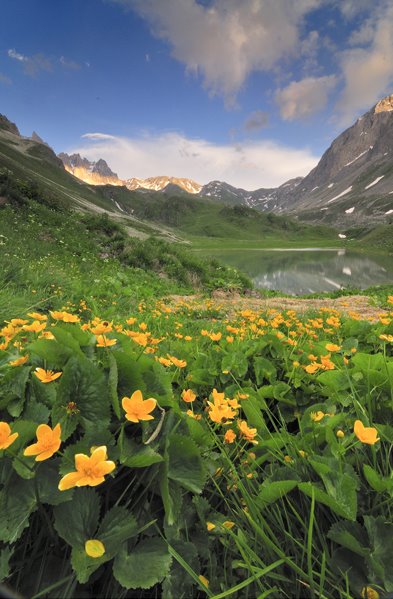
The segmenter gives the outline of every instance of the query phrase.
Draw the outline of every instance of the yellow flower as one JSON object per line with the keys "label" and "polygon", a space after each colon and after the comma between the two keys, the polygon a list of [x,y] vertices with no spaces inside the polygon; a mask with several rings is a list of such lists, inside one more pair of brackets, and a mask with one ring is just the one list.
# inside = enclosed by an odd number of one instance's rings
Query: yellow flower
{"label": "yellow flower", "polygon": [[293,463],[294,460],[288,455],[285,455],[284,457],[284,461],[287,463]]}
{"label": "yellow flower", "polygon": [[8,423],[4,421],[0,422],[0,450],[3,450],[9,447],[16,439],[19,435],[19,433],[12,433],[11,435],[11,429]]}
{"label": "yellow flower", "polygon": [[131,397],[124,397],[122,400],[122,406],[126,413],[126,419],[132,422],[137,423],[141,421],[153,420],[155,418],[149,414],[155,409],[157,402],[154,398],[143,400],[142,392],[138,390],[133,393]]}
{"label": "yellow flower", "polygon": [[315,421],[313,422],[318,422],[322,420],[326,414],[325,413],[321,411],[316,411],[318,412],[311,412],[310,415],[311,420]]}
{"label": "yellow flower", "polygon": [[209,584],[209,580],[205,577],[203,575],[199,575],[198,577],[200,581],[201,581],[204,586],[208,588]]}
{"label": "yellow flower", "polygon": [[336,436],[339,438],[343,438],[345,435],[344,430],[343,432],[340,428],[338,431],[337,429]]}
{"label": "yellow flower", "polygon": [[249,428],[246,421],[242,420],[238,420],[237,422],[238,428],[242,437],[246,439],[246,440],[255,444],[259,443],[258,442],[254,440],[254,439],[257,434],[257,429],[255,428]]}
{"label": "yellow flower", "polygon": [[223,527],[230,530],[231,529],[235,526],[235,523],[231,521],[224,521],[222,525],[223,525]]}
{"label": "yellow flower", "polygon": [[361,595],[362,599],[379,599],[380,596],[378,592],[374,589],[372,587],[366,586],[361,591]]}
{"label": "yellow flower", "polygon": [[375,444],[376,442],[380,440],[377,436],[378,432],[376,428],[372,427],[364,427],[363,423],[359,420],[356,420],[354,424],[354,432],[357,438],[363,443],[371,445]]}
{"label": "yellow flower", "polygon": [[24,451],[24,456],[36,456],[35,461],[42,461],[51,457],[59,450],[61,443],[61,425],[57,424],[53,430],[46,424],[41,424],[36,428],[37,443],[28,446]]}
{"label": "yellow flower", "polygon": [[43,321],[47,320],[47,316],[43,314],[36,312],[31,312],[33,313],[28,313],[28,316],[34,319],[34,320]]}
{"label": "yellow flower", "polygon": [[97,342],[96,346],[99,347],[109,347],[115,345],[117,341],[115,340],[117,339],[110,339],[108,338],[104,335],[98,335],[96,336]]}
{"label": "yellow flower", "polygon": [[326,349],[330,352],[335,352],[340,350],[341,348],[341,346],[331,343],[327,343],[325,346]]}
{"label": "yellow flower", "polygon": [[65,311],[50,311],[51,316],[56,320],[60,320],[67,323],[75,323],[80,321],[80,318],[76,315],[69,313]]}
{"label": "yellow flower", "polygon": [[75,487],[90,486],[96,486],[104,482],[105,476],[114,470],[116,466],[114,462],[107,460],[107,450],[106,446],[101,446],[96,448],[92,451],[90,456],[83,454],[75,454],[75,465],[76,471],[68,473],[60,480],[58,488],[62,491]]}
{"label": "yellow flower", "polygon": [[206,525],[208,532],[209,532],[215,529],[216,527],[216,525],[215,524],[211,522],[207,522]]}
{"label": "yellow flower", "polygon": [[378,337],[382,340],[391,343],[393,342],[393,335],[382,334]]}
{"label": "yellow flower", "polygon": [[46,322],[40,322],[39,320],[35,320],[32,324],[28,325],[27,324],[22,327],[24,331],[37,333],[43,331],[46,327]]}
{"label": "yellow flower", "polygon": [[314,374],[315,372],[321,368],[321,365],[315,362],[314,362],[304,367],[304,369],[305,371],[310,374]]}
{"label": "yellow flower", "polygon": [[188,390],[183,390],[181,396],[184,402],[190,403],[193,402],[196,398],[196,394],[190,389],[186,389]]}
{"label": "yellow flower", "polygon": [[196,420],[201,420],[202,416],[199,414],[193,414],[195,413],[191,410],[187,410],[186,413],[188,416]]}
{"label": "yellow flower", "polygon": [[224,437],[224,442],[228,444],[232,444],[235,440],[236,438],[236,434],[232,429],[228,429],[225,434]]}
{"label": "yellow flower", "polygon": [[157,358],[157,361],[164,366],[168,367],[169,366],[173,363],[169,360],[163,357],[159,357],[161,358]]}
{"label": "yellow flower", "polygon": [[209,336],[212,341],[219,341],[221,339],[222,335],[222,333],[220,332],[216,333],[211,333]]}
{"label": "yellow flower", "polygon": [[105,547],[104,545],[100,540],[96,539],[91,539],[86,541],[85,546],[85,551],[88,556],[94,558],[98,558],[102,557],[105,553]]}
{"label": "yellow flower", "polygon": [[9,362],[10,365],[15,367],[18,366],[25,364],[28,361],[29,357],[30,356],[26,355],[14,360]]}
{"label": "yellow flower", "polygon": [[110,332],[113,330],[112,323],[111,323],[107,321],[104,321],[99,323],[95,326],[91,328],[90,327],[91,332],[95,335],[102,335],[106,333]]}
{"label": "yellow flower", "polygon": [[37,367],[34,373],[37,378],[43,383],[49,383],[59,378],[62,374],[62,372],[59,372],[55,373],[51,370],[47,370]]}
{"label": "yellow flower", "polygon": [[177,358],[173,356],[167,355],[168,359],[177,367],[179,368],[183,368],[187,366],[187,362],[184,360],[180,360]]}

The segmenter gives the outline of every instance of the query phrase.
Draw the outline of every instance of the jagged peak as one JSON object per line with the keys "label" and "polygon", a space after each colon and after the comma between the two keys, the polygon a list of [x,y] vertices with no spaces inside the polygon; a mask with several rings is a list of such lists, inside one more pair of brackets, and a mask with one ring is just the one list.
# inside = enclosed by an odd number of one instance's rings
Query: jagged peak
{"label": "jagged peak", "polygon": [[388,112],[392,112],[393,110],[393,94],[387,96],[382,99],[376,104],[374,109],[374,113]]}

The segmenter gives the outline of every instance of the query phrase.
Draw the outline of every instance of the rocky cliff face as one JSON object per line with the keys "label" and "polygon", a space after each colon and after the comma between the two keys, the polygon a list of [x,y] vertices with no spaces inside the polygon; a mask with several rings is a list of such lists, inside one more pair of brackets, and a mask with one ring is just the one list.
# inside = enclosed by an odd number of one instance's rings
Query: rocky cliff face
{"label": "rocky cliff face", "polygon": [[15,135],[20,136],[20,133],[15,123],[13,123],[4,115],[0,114],[0,129],[7,131]]}
{"label": "rocky cliff face", "polygon": [[108,184],[115,185],[124,185],[124,182],[118,178],[117,174],[112,171],[104,159],[100,159],[95,162],[91,162],[85,158],[83,158],[78,154],[69,155],[65,153],[60,153],[58,156],[62,161],[66,170],[78,178],[87,183],[95,185],[104,185]]}

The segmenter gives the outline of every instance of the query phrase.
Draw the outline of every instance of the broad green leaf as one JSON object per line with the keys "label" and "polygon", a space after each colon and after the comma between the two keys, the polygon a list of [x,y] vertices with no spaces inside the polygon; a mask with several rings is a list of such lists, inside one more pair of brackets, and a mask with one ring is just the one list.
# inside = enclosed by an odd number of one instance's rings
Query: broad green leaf
{"label": "broad green leaf", "polygon": [[223,357],[222,361],[221,366],[222,371],[229,371],[237,378],[243,379],[247,372],[248,368],[248,361],[244,354],[240,352],[232,352],[227,355]]}
{"label": "broad green leaf", "polygon": [[325,505],[338,515],[345,518],[349,520],[355,521],[356,517],[356,509],[351,509],[346,505],[342,505],[334,499],[314,483],[308,482],[303,483],[299,483],[298,488],[306,495],[311,498],[313,493],[316,501]]}
{"label": "broad green leaf", "polygon": [[[177,599],[180,597],[193,597],[192,587],[195,583],[192,577],[187,575],[182,565],[179,564],[177,560],[173,560],[170,570],[163,583],[163,596],[166,599]],[[192,542],[179,540],[170,542],[172,547],[182,558],[193,571],[198,573],[201,571],[197,548]]]}
{"label": "broad green leaf", "polygon": [[119,506],[114,506],[106,513],[99,527],[96,538],[103,542],[107,554],[113,556],[117,553],[122,543],[130,538],[135,536],[138,532],[138,525],[134,516],[126,508]]}
{"label": "broad green leaf", "polygon": [[[60,422],[64,431],[64,441],[74,431],[79,421],[87,431],[103,430],[108,426],[110,418],[110,409],[107,384],[101,370],[85,357],[80,358],[74,357],[69,360],[64,370],[59,382],[56,402],[52,412],[52,421]],[[68,409],[72,402],[72,412]]]}
{"label": "broad green leaf", "polygon": [[0,378],[0,409],[4,408],[11,402],[18,399],[24,401],[25,397],[26,386],[30,371],[30,366],[22,366],[8,371],[5,376]]}
{"label": "broad green leaf", "polygon": [[59,505],[54,508],[55,521],[54,525],[57,532],[69,545],[77,547],[84,547],[85,542],[90,539],[95,538],[95,533],[97,529],[100,510],[100,501],[99,496],[94,489],[86,488],[82,488],[74,490],[74,495],[72,501]]}
{"label": "broad green leaf", "polygon": [[105,554],[99,558],[93,558],[87,555],[83,545],[72,546],[71,557],[71,565],[76,575],[77,580],[82,584],[87,583],[91,575],[104,563],[108,560]]}
{"label": "broad green leaf", "polygon": [[62,369],[68,360],[73,354],[73,350],[69,347],[63,345],[54,339],[39,339],[28,345],[27,348],[28,353],[32,356],[37,356],[46,362],[49,369]]}
{"label": "broad green leaf", "polygon": [[256,381],[258,385],[262,385],[266,380],[270,383],[274,382],[277,377],[277,371],[275,365],[269,360],[263,357],[254,357],[254,369],[255,373]]}
{"label": "broad green leaf", "polygon": [[384,583],[385,588],[389,592],[393,591],[393,572],[392,568],[393,558],[393,524],[385,519],[382,515],[376,518],[369,516],[364,516],[364,523],[369,537],[371,550],[368,563],[374,574],[374,579],[381,579]]}
{"label": "broad green leaf", "polygon": [[163,461],[163,457],[152,449],[150,446],[142,445],[127,437],[123,429],[121,433],[119,441],[120,445],[120,462],[125,465],[131,468],[142,468],[150,466],[153,464]]}
{"label": "broad green leaf", "polygon": [[20,536],[29,523],[30,514],[37,508],[33,481],[20,478],[16,473],[9,479],[7,486],[0,492],[0,540],[9,543],[14,543]]}
{"label": "broad green leaf", "polygon": [[60,326],[58,325],[52,329],[52,333],[61,346],[69,349],[72,351],[72,355],[83,355],[78,342],[73,336],[72,334]]}
{"label": "broad green leaf", "polygon": [[344,522],[340,522],[333,524],[328,533],[328,537],[335,542],[361,556],[365,556],[369,554],[368,543],[368,538],[365,530],[359,523],[346,521]]}
{"label": "broad green leaf", "polygon": [[14,552],[14,548],[6,547],[0,550],[0,583],[4,581],[11,573],[9,562]]}
{"label": "broad green leaf", "polygon": [[280,499],[288,493],[297,486],[298,482],[297,480],[283,480],[285,481],[267,482],[260,486],[259,492],[255,500],[258,505],[263,508]]}
{"label": "broad green leaf", "polygon": [[386,491],[389,487],[389,481],[387,481],[381,476],[369,465],[365,464],[363,467],[363,472],[366,479],[368,483],[373,489],[379,493]]}
{"label": "broad green leaf", "polygon": [[192,439],[183,435],[172,433],[169,438],[169,442],[167,447],[168,459],[168,476],[179,483],[183,487],[193,492],[198,493],[202,492],[206,477],[206,470],[200,454],[199,448]]}
{"label": "broad green leaf", "polygon": [[170,569],[172,558],[169,553],[165,542],[159,538],[152,537],[139,542],[131,553],[127,554],[125,550],[118,554],[115,559],[113,569],[114,576],[119,583],[127,589],[138,589],[136,588],[148,589],[152,587],[156,584],[163,581]]}
{"label": "broad green leaf", "polygon": [[265,405],[266,405],[263,399],[258,399],[260,398],[250,395],[247,399],[241,400],[240,399],[241,407],[246,417],[248,424],[252,427],[257,427],[259,435],[268,430],[263,416],[262,411]]}

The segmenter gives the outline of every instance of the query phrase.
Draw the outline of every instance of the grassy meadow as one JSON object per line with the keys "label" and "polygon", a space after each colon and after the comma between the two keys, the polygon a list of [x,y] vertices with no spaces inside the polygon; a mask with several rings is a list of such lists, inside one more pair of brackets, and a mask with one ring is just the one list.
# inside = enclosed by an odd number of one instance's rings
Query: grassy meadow
{"label": "grassy meadow", "polygon": [[[231,598],[384,599],[393,592],[392,562],[393,552],[391,449],[393,438],[393,294],[387,287],[374,292],[374,303],[382,307],[371,320],[351,312],[351,297],[345,299],[346,316],[331,307],[305,314],[256,306],[247,308],[209,296],[216,288],[241,293],[251,285],[246,277],[214,260],[202,259],[183,244],[169,244],[161,240],[129,238],[122,227],[106,216],[78,213],[57,207],[29,186],[12,185],[5,176],[1,194],[10,200],[0,207],[0,572],[3,582],[19,594],[35,598]],[[232,243],[233,228],[224,243]]]}

